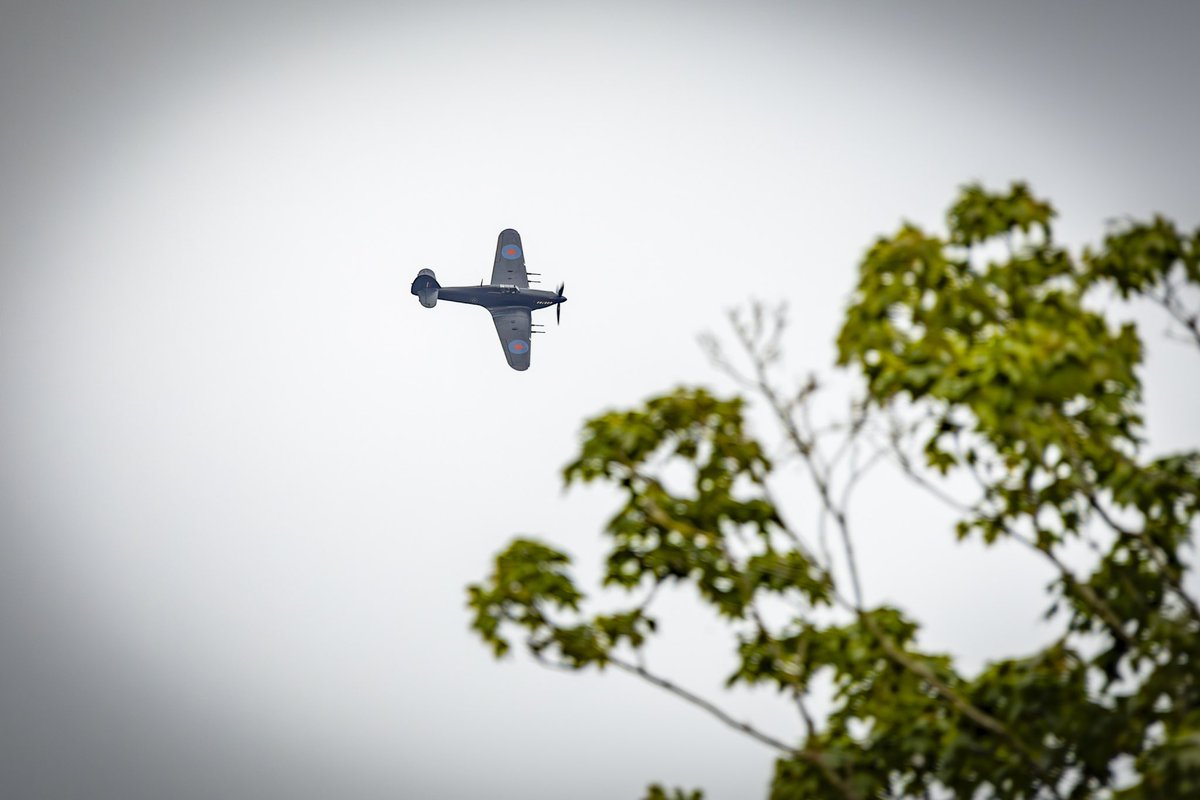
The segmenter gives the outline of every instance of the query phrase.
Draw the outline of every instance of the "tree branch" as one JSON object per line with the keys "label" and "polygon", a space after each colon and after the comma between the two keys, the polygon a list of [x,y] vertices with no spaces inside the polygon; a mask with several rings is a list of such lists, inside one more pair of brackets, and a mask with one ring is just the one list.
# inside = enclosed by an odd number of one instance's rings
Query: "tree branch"
{"label": "tree branch", "polygon": [[842,541],[854,593],[854,603],[848,603],[834,590],[834,597],[842,604],[848,607],[879,640],[885,652],[894,663],[920,677],[940,696],[966,717],[1003,740],[1033,769],[1052,796],[1061,800],[1054,777],[1047,772],[1034,751],[1003,723],[977,707],[943,681],[925,664],[909,656],[877,626],[865,609],[853,543],[845,510],[833,499],[829,476],[822,468],[815,440],[804,436],[792,414],[792,407],[783,401],[771,383],[767,374],[768,360],[764,358],[752,333],[733,315],[734,328],[740,343],[752,362],[754,388],[766,399],[788,439],[809,466],[809,472],[821,503],[823,514],[827,513],[835,522]]}
{"label": "tree branch", "polygon": [[[1136,647],[1136,643],[1126,631],[1119,618],[1109,605],[1101,599],[1086,582],[1082,581],[1049,549],[1026,539],[1013,530],[1007,530],[1008,537],[1050,561],[1058,570],[1064,582],[1076,591],[1080,598],[1100,616],[1115,636],[1130,648]],[[977,513],[978,509],[961,502],[941,490],[917,472],[901,448],[897,432],[891,439],[892,448],[903,473],[914,483],[956,511],[966,514]]]}
{"label": "tree branch", "polygon": [[1063,446],[1063,451],[1080,483],[1079,491],[1090,507],[1110,529],[1120,537],[1138,542],[1161,572],[1167,584],[1184,605],[1193,618],[1200,623],[1200,606],[1186,591],[1182,582],[1182,576],[1175,571],[1167,561],[1161,548],[1148,538],[1144,530],[1139,532],[1126,528],[1113,519],[1100,501],[1100,488],[1089,475],[1085,464],[1074,447]]}
{"label": "tree branch", "polygon": [[1087,498],[1090,506],[1105,523],[1112,530],[1119,536],[1140,542],[1177,596],[1187,608],[1195,620],[1200,621],[1200,607],[1184,588],[1180,576],[1173,570],[1158,546],[1149,540],[1144,531],[1138,532],[1127,529],[1115,521],[1099,501],[1094,491],[1094,487],[1089,487]]}
{"label": "tree branch", "polygon": [[780,740],[762,732],[745,722],[738,721],[717,706],[701,697],[643,668],[610,656],[610,663],[659,687],[704,710],[728,726],[790,757],[806,761],[819,769],[824,777],[835,787],[845,800],[862,800],[861,796],[833,769],[823,753],[814,750],[791,748]]}
{"label": "tree branch", "polygon": [[941,696],[962,714],[980,726],[1007,742],[1036,772],[1052,796],[1062,799],[1056,787],[1056,782],[1040,763],[1036,753],[1000,721],[978,708],[942,680],[925,664],[909,656],[884,632],[866,612],[860,610],[858,617],[865,627],[876,637],[890,658],[897,664],[923,679]]}
{"label": "tree branch", "polygon": [[1170,281],[1164,278],[1163,283],[1163,292],[1162,296],[1148,295],[1166,310],[1168,314],[1184,327],[1186,331],[1190,333],[1197,346],[1200,347],[1200,314],[1193,312],[1189,313],[1188,309],[1179,300]]}
{"label": "tree branch", "polygon": [[734,318],[734,327],[740,342],[750,358],[754,373],[754,385],[771,407],[789,440],[809,465],[809,472],[824,510],[835,520],[843,544],[855,597],[851,609],[863,623],[880,641],[889,657],[898,665],[922,678],[942,697],[965,716],[1010,744],[1021,758],[1029,764],[1055,798],[1061,798],[1052,776],[1045,771],[1034,750],[1024,743],[1005,725],[973,704],[941,680],[924,664],[908,656],[879,628],[865,611],[853,544],[845,511],[833,498],[828,475],[823,472],[816,458],[816,442],[804,437],[790,411],[773,387],[767,374],[767,360],[762,357],[750,332]]}
{"label": "tree branch", "polygon": [[[740,343],[750,358],[754,374],[754,385],[766,400],[775,414],[786,436],[809,466],[809,472],[824,508],[835,519],[842,542],[857,607],[863,606],[863,595],[854,547],[844,510],[833,500],[829,476],[821,463],[815,440],[802,435],[791,412],[791,406],[778,395],[770,381],[767,372],[770,360],[763,352],[752,333],[735,315],[731,315],[734,329]],[[782,321],[776,327],[776,336],[782,329]],[[761,314],[761,306],[755,305],[756,310]],[[802,392],[801,397],[805,398],[809,395]]]}
{"label": "tree branch", "polygon": [[912,482],[955,511],[962,513],[974,513],[978,508],[962,502],[942,490],[917,472],[908,456],[903,450],[899,441],[901,432],[895,428],[889,432],[889,441],[891,445],[891,450],[900,468],[902,474]]}
{"label": "tree branch", "polygon": [[1056,567],[1065,583],[1077,593],[1079,597],[1097,613],[1116,637],[1129,648],[1136,648],[1137,644],[1131,635],[1126,630],[1121,620],[1109,604],[1096,594],[1089,584],[1079,579],[1049,548],[1040,546],[1013,531],[1008,531],[1009,537],[1033,551],[1040,554]]}

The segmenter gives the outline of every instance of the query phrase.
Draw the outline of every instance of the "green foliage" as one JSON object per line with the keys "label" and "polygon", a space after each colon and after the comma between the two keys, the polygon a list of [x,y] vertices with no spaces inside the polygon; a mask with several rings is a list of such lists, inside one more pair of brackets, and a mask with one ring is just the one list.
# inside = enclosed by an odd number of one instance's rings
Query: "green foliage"
{"label": "green foliage", "polygon": [[1177,230],[1174,224],[1160,216],[1156,216],[1150,223],[1137,223],[1129,225],[1105,238],[1104,247],[1098,251],[1085,250],[1085,260],[1087,268],[1084,278],[1086,283],[1111,283],[1123,298],[1145,294],[1163,286],[1174,279],[1193,284],[1200,284],[1200,228],[1189,236]]}
{"label": "green foliage", "polygon": [[[1010,479],[997,487],[998,518],[979,520],[976,527],[991,537],[1017,514],[1028,492],[1045,477],[1050,484],[1040,490],[1051,503],[1062,500],[1064,472],[1074,472],[1083,461],[1109,458],[1096,466],[1109,471],[1119,468],[1118,455],[1135,447],[1141,420],[1135,407],[1142,391],[1135,371],[1142,358],[1142,346],[1131,325],[1112,330],[1102,315],[1084,308],[1082,272],[1066,252],[1052,244],[1049,206],[1032,201],[1019,184],[1008,196],[988,195],[975,187],[968,188],[950,215],[951,232],[947,241],[907,225],[893,238],[876,241],[860,268],[860,283],[838,339],[839,363],[859,366],[867,378],[870,397],[882,405],[899,396],[927,404],[940,414],[938,427],[925,446],[930,465],[944,473],[956,464],[980,460],[979,446],[987,446],[1010,472]],[[1043,232],[1040,240],[1028,240],[1003,262],[973,263],[970,246],[985,243],[980,233],[1013,235],[1035,225]],[[967,425],[979,438],[979,444],[953,449]],[[1062,519],[1065,531],[1077,526],[1078,518]]]}
{"label": "green foliage", "polygon": [[[780,752],[770,787],[771,800],[942,795],[1008,798],[1119,796],[1129,798],[1200,797],[1200,609],[1186,590],[1187,560],[1200,507],[1200,452],[1182,452],[1148,460],[1141,455],[1141,340],[1133,325],[1113,326],[1096,304],[1103,292],[1157,302],[1200,343],[1196,315],[1183,305],[1184,289],[1200,287],[1200,231],[1188,237],[1162,218],[1112,231],[1101,247],[1076,258],[1054,242],[1052,206],[1019,183],[1003,194],[968,185],[949,210],[945,237],[906,224],[868,249],[838,340],[838,363],[862,373],[867,395],[844,430],[849,442],[876,421],[911,412],[917,421],[889,442],[898,464],[924,488],[951,473],[973,474],[980,494],[959,504],[958,538],[1019,542],[1055,570],[1046,615],[1062,624],[1059,640],[1037,652],[988,664],[974,676],[958,672],[950,655],[922,651],[916,623],[895,607],[869,607],[837,580],[830,555],[816,556],[779,512],[766,483],[776,470],[746,426],[743,397],[720,398],[700,388],[683,388],[587,421],[578,458],[563,470],[567,485],[601,482],[620,489],[621,502],[608,523],[604,585],[646,595],[624,612],[588,616],[562,553],[540,543],[519,539],[497,556],[490,579],[468,588],[474,628],[499,657],[511,647],[504,630],[520,629],[536,658],[571,669],[614,664],[673,693]],[[726,684],[771,687],[796,704],[808,731],[801,743],[776,740],[628,660],[659,629],[646,610],[663,583],[694,585],[699,601],[731,625],[738,661]],[[801,423],[809,388],[794,396],[775,390],[766,378],[777,349],[739,328],[755,369],[754,386],[812,479],[823,520],[833,520],[846,548],[844,568],[855,574],[848,517],[837,492],[833,465]],[[1096,554],[1088,568],[1068,567],[1062,549],[1085,538]],[[832,687],[826,715],[814,721],[804,703],[820,685]],[[701,796],[654,785],[646,800],[684,800]],[[904,447],[924,453],[926,476],[917,475]],[[764,604],[790,609],[783,623],[760,612]],[[1132,776],[1114,768],[1121,759],[1134,765]]]}
{"label": "green foliage", "polygon": [[[732,679],[753,683],[766,681],[807,691],[810,682],[823,671],[833,677],[833,705],[825,730],[812,734],[805,747],[823,754],[829,769],[843,773],[855,796],[870,797],[888,793],[896,764],[909,764],[908,774],[897,785],[906,794],[917,793],[934,780],[936,761],[926,756],[941,751],[954,729],[958,715],[931,690],[928,681],[910,667],[915,664],[943,685],[958,686],[962,681],[953,671],[948,657],[925,655],[911,648],[917,627],[897,610],[885,607],[862,613],[858,620],[843,626],[824,626],[800,622],[796,631],[778,638],[761,635],[758,641],[741,643],[742,666]],[[771,798],[844,797],[844,789],[831,784],[817,759],[789,758],[779,760]]]}
{"label": "green foliage", "polygon": [[691,791],[687,791],[677,788],[673,789],[669,792],[656,783],[648,787],[648,793],[643,800],[703,800],[703,794],[700,790]]}
{"label": "green foliage", "polygon": [[[883,408],[901,398],[931,410],[937,420],[923,443],[930,465],[944,472],[960,466],[975,473],[984,488],[982,498],[956,526],[961,538],[977,532],[987,544],[1006,537],[1022,537],[1061,568],[1055,588],[1070,609],[1069,632],[1097,634],[1109,640],[1096,656],[1085,660],[1061,646],[1038,655],[1017,673],[1008,661],[988,668],[975,682],[1000,679],[1002,666],[1011,682],[975,700],[1025,740],[1041,743],[1044,770],[1070,777],[1081,792],[1111,784],[1110,764],[1118,755],[1154,752],[1177,740],[1175,715],[1199,707],[1192,677],[1200,653],[1195,602],[1184,592],[1181,550],[1191,541],[1200,489],[1196,452],[1145,462],[1139,459],[1142,344],[1131,324],[1115,328],[1084,303],[1087,293],[1109,284],[1124,298],[1178,283],[1200,284],[1197,262],[1199,232],[1188,239],[1162,218],[1108,236],[1101,251],[1086,251],[1081,263],[1053,243],[1050,204],[1034,201],[1022,184],[1003,196],[969,186],[948,215],[950,233],[945,241],[907,225],[894,238],[878,240],[861,265],[859,286],[838,339],[840,363],[859,366],[867,379],[870,399]],[[1062,567],[1054,552],[1066,539],[1079,537],[1099,520],[1113,537],[1091,575],[1081,577]],[[1044,693],[1038,718],[1024,721],[996,702],[999,697],[1019,698],[1034,690]],[[972,249],[1002,235],[1006,258],[983,262]],[[1085,686],[1089,668],[1102,678],[1104,690],[1092,698]],[[1167,304],[1178,296],[1167,294],[1162,304],[1186,324],[1189,318]]]}
{"label": "green foliage", "polygon": [[548,603],[556,608],[577,610],[583,597],[563,570],[569,563],[568,556],[536,541],[517,539],[495,559],[495,567],[486,588],[472,585],[468,588],[469,607],[476,611],[472,626],[491,647],[498,658],[510,649],[510,643],[499,633],[502,622],[509,622],[528,630],[531,635],[541,634],[553,627],[544,609]]}
{"label": "green foliage", "polygon": [[[756,593],[795,593],[814,605],[829,603],[829,581],[802,552],[778,550],[779,517],[774,506],[762,491],[763,481],[771,466],[760,444],[746,434],[741,399],[721,400],[698,388],[681,390],[649,400],[642,409],[609,413],[586,422],[580,457],[563,471],[567,485],[602,480],[622,487],[626,501],[606,527],[614,543],[607,561],[605,583],[630,588],[646,583],[694,580],[703,598],[726,617],[743,619]],[[686,468],[692,485],[683,491],[671,491],[656,470],[665,460]],[[744,563],[732,556],[730,538],[753,535],[758,549]]]}
{"label": "green foliage", "polygon": [[991,194],[976,183],[963,187],[958,200],[953,204],[948,213],[950,240],[955,245],[968,245],[982,243],[995,237],[1007,235],[1015,231],[1028,234],[1035,228],[1039,229],[1045,238],[1050,238],[1050,221],[1056,214],[1050,204],[1034,197],[1026,184],[1014,183],[1007,195]]}

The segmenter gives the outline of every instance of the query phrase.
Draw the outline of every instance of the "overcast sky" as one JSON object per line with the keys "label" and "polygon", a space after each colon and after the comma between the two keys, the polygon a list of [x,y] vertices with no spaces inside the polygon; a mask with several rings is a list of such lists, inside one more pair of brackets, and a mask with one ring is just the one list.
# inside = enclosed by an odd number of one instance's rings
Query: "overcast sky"
{"label": "overcast sky", "polygon": [[[1060,208],[1059,237],[1075,246],[1100,239],[1106,220],[1163,212],[1190,229],[1200,223],[1199,7],[1195,3],[851,4],[650,2],[146,3],[6,2],[0,16],[0,794],[44,798],[636,798],[649,781],[705,787],[711,800],[763,796],[773,754],[625,674],[552,674],[519,657],[498,664],[468,632],[463,588],[514,533],[541,535],[579,557],[583,576],[595,577],[611,493],[560,490],[584,418],[687,382],[729,390],[694,341],[731,307],[757,297],[791,304],[790,370],[827,369],[841,312],[866,245],[907,218],[934,229],[961,183],[1025,180]],[[955,545],[945,516],[894,478],[879,476],[858,519],[867,598],[898,603],[924,622],[923,643],[959,653],[965,666],[1029,650],[1054,631],[1039,621],[1046,573],[1021,553]],[[531,269],[568,286],[562,325],[535,339],[529,372],[509,370],[488,315],[464,305],[422,309],[408,287],[418,268],[434,268],[443,284],[475,283],[489,274],[498,231],[519,229]],[[1145,372],[1152,452],[1199,444],[1197,356],[1162,338],[1154,322]],[[713,696],[732,663],[720,624],[689,612],[686,592],[664,598],[665,641],[649,654],[661,671]],[[723,702],[777,735],[799,737],[799,721],[770,695],[738,691]]]}

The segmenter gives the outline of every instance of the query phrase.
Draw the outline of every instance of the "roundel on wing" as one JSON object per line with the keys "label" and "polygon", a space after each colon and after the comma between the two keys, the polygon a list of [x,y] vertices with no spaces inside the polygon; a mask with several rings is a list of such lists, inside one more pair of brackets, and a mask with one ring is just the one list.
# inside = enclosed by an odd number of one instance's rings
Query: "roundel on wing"
{"label": "roundel on wing", "polygon": [[502,257],[508,260],[516,260],[520,258],[522,254],[521,248],[519,245],[510,243],[501,246],[501,253]]}
{"label": "roundel on wing", "polygon": [[508,343],[508,350],[512,353],[518,355],[529,353],[529,343],[524,340],[518,339],[514,339]]}

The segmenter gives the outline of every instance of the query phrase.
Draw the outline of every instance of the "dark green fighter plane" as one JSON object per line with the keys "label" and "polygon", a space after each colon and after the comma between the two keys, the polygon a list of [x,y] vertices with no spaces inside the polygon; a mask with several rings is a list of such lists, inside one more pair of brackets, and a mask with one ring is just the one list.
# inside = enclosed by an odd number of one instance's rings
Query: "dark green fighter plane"
{"label": "dark green fighter plane", "polygon": [[494,264],[489,284],[460,287],[442,287],[431,269],[421,269],[411,287],[411,293],[417,296],[424,307],[433,308],[439,300],[479,305],[487,309],[491,314],[509,365],[516,370],[527,370],[530,364],[531,337],[534,332],[531,317],[533,311],[552,306],[556,307],[556,317],[560,320],[562,303],[568,299],[563,295],[563,284],[554,292],[529,288],[529,274],[526,269],[520,236],[516,230],[506,229],[499,234]]}

